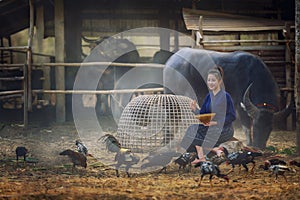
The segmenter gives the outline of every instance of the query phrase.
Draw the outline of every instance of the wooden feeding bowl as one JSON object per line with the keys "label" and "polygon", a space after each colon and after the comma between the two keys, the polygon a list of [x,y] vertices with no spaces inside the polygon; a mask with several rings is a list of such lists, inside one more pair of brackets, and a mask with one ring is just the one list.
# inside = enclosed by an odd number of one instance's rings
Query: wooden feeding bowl
{"label": "wooden feeding bowl", "polygon": [[217,113],[205,113],[207,114],[203,114],[195,115],[195,116],[201,123],[205,124],[211,121],[216,114]]}

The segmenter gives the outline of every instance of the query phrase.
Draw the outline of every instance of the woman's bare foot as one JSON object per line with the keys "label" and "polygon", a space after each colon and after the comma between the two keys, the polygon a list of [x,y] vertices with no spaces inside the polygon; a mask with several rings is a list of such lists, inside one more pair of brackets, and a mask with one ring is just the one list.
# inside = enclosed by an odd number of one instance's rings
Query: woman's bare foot
{"label": "woman's bare foot", "polygon": [[216,150],[216,153],[218,157],[219,157],[223,156],[221,155],[225,153],[221,150]]}
{"label": "woman's bare foot", "polygon": [[197,158],[192,162],[190,163],[193,165],[194,165],[200,162],[205,162],[206,161],[205,157],[202,157],[198,159]]}
{"label": "woman's bare foot", "polygon": [[220,156],[221,158],[222,154],[224,154],[223,149],[222,147],[216,147],[214,148],[213,149],[213,150],[219,158]]}

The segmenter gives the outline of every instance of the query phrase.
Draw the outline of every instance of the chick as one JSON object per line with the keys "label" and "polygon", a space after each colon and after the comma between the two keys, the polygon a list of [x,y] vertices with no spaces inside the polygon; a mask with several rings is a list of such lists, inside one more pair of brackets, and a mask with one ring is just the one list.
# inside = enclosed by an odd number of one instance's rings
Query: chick
{"label": "chick", "polygon": [[263,156],[261,152],[257,152],[247,151],[246,150],[239,152],[228,153],[227,149],[225,147],[224,149],[224,153],[227,159],[227,163],[230,164],[231,164],[232,168],[227,174],[228,174],[234,171],[235,165],[243,166],[247,173],[249,170],[247,164],[252,163],[253,165],[250,171],[252,174],[254,171],[255,165],[256,163],[254,159],[259,156]]}
{"label": "chick", "polygon": [[283,176],[286,182],[287,182],[287,179],[285,175],[283,174],[287,171],[291,171],[291,170],[288,166],[284,165],[271,165],[269,168],[269,169],[271,172],[270,176],[275,175],[275,180],[277,183],[278,177],[279,175]]}
{"label": "chick", "polygon": [[87,155],[88,151],[87,147],[81,142],[78,140],[77,141],[76,139],[75,144],[77,147],[77,149],[79,153],[84,153],[82,154]]}
{"label": "chick", "polygon": [[212,177],[215,176],[220,177],[218,178],[223,178],[228,184],[229,180],[229,179],[227,175],[221,173],[219,167],[211,162],[207,161],[201,161],[194,166],[195,168],[198,167],[200,168],[201,177],[200,179],[199,186],[201,186],[201,184],[202,180],[205,175],[209,175],[210,183],[211,188],[212,186]]}
{"label": "chick", "polygon": [[133,165],[137,164],[140,160],[139,156],[133,154],[130,149],[125,148],[121,147],[121,143],[119,142],[117,138],[110,134],[105,134],[105,135],[99,138],[99,140],[102,140],[105,144],[108,151],[116,153],[115,157],[116,165],[116,176],[119,177],[119,168],[123,165],[125,165],[125,168],[127,176],[129,177],[131,176],[129,172],[129,170],[132,166]]}
{"label": "chick", "polygon": [[287,163],[283,160],[276,158],[272,158],[274,159],[269,159],[264,161],[264,165],[263,165],[259,167],[265,170],[267,170],[271,167],[269,166],[276,165],[286,165]]}
{"label": "chick", "polygon": [[181,169],[185,169],[187,165],[188,167],[188,171],[191,172],[191,162],[195,160],[197,156],[198,155],[194,152],[189,152],[182,154],[175,160],[174,159],[174,163],[178,164],[179,166],[179,170]]}

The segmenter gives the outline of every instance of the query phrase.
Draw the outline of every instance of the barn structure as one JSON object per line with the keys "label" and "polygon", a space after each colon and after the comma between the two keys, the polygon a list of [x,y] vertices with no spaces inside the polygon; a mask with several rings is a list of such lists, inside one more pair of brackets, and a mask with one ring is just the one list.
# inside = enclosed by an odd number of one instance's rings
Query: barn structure
{"label": "barn structure", "polygon": [[[89,91],[82,92],[72,90],[77,70],[81,66],[85,56],[89,54],[92,48],[105,38],[132,29],[147,27],[159,27],[174,30],[165,34],[141,32],[135,35],[134,44],[138,51],[139,59],[132,62],[122,60],[114,65],[114,71],[110,78],[115,77],[116,72],[120,66],[141,67],[154,66],[162,70],[164,63],[154,64],[153,55],[162,49],[174,52],[183,47],[190,46],[196,48],[202,48],[220,51],[229,51],[242,50],[250,52],[261,57],[270,69],[277,81],[282,93],[282,106],[286,105],[286,99],[292,98],[293,93],[295,56],[295,2],[291,0],[246,0],[242,2],[235,0],[204,0],[159,0],[155,1],[125,0],[72,0],[1,0],[0,5],[0,39],[1,43],[0,52],[0,91],[1,111],[15,116],[12,110],[23,108],[23,117],[26,128],[28,121],[28,111],[35,112],[36,108],[53,106],[55,111],[55,119],[59,122],[63,122],[72,117],[70,105],[71,95],[77,92],[81,94],[93,94]],[[26,45],[13,41],[13,36],[23,30],[28,30]],[[54,38],[52,45],[54,50],[52,55],[45,53],[46,46],[43,41],[48,38]],[[96,94],[110,97],[115,91],[113,85],[111,87],[103,88]],[[179,37],[178,32],[190,36],[196,41],[192,44],[188,44]],[[143,47],[152,47],[147,51],[142,52]],[[124,36],[120,35],[120,39],[131,39]],[[15,60],[22,55],[23,60]],[[109,102],[109,97],[104,100]],[[162,91],[158,89],[152,92]],[[289,127],[293,126],[291,121]]]}

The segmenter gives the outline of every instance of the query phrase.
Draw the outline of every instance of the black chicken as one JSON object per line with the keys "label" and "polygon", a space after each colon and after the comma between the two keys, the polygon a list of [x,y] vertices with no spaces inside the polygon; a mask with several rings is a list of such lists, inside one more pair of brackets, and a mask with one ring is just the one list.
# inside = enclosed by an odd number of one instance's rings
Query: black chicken
{"label": "black chicken", "polygon": [[125,170],[128,177],[130,177],[129,170],[132,165],[137,164],[140,160],[140,158],[132,153],[130,149],[122,148],[120,143],[119,142],[114,136],[110,134],[107,134],[99,138],[99,140],[103,140],[103,141],[106,145],[107,150],[111,152],[116,152],[115,158],[116,164],[116,176],[119,177],[119,168],[122,166],[120,165],[125,165]]}
{"label": "black chicken", "polygon": [[87,166],[87,160],[86,156],[81,153],[76,152],[72,150],[68,149],[69,150],[65,150],[58,155],[67,155],[71,160],[73,164],[73,168],[72,170],[74,169],[76,165],[79,166],[86,168]]}
{"label": "black chicken", "polygon": [[300,162],[299,162],[295,160],[291,160],[289,163],[290,165],[294,165],[295,166],[300,167]]}
{"label": "black chicken", "polygon": [[179,170],[182,169],[184,170],[188,165],[188,171],[191,172],[191,166],[192,168],[191,162],[195,160],[197,156],[198,155],[194,152],[186,152],[188,153],[181,154],[175,161],[174,159],[174,163],[178,164],[179,166]]}
{"label": "black chicken", "polygon": [[26,147],[21,146],[17,147],[15,151],[16,151],[16,159],[18,163],[19,157],[23,156],[24,162],[26,161],[26,156],[28,152],[28,149],[24,148]]}
{"label": "black chicken", "polygon": [[213,176],[217,176],[217,177],[225,179],[227,183],[229,183],[229,179],[227,175],[221,173],[219,168],[218,166],[213,164],[212,162],[208,161],[202,161],[198,163],[193,167],[200,167],[200,171],[201,175],[200,181],[198,185],[198,186],[202,186],[201,185],[202,180],[205,175],[209,175],[210,185],[212,188],[212,178]]}
{"label": "black chicken", "polygon": [[247,164],[252,163],[253,165],[253,166],[250,171],[252,174],[255,167],[256,162],[254,161],[255,157],[262,156],[262,153],[260,152],[255,152],[243,150],[243,151],[228,153],[228,150],[225,148],[223,148],[223,151],[227,159],[227,163],[230,164],[231,164],[232,168],[227,174],[228,174],[234,171],[235,165],[239,165],[240,168],[241,164],[245,169],[247,173],[249,170]]}
{"label": "black chicken", "polygon": [[159,174],[160,173],[164,171],[166,173],[167,166],[169,165],[174,157],[178,157],[182,154],[180,153],[172,150],[170,151],[158,152],[151,154],[145,158],[144,157],[143,161],[148,160],[148,162],[141,165],[141,169],[143,170],[147,168],[154,167],[161,167],[163,168],[159,170]]}

